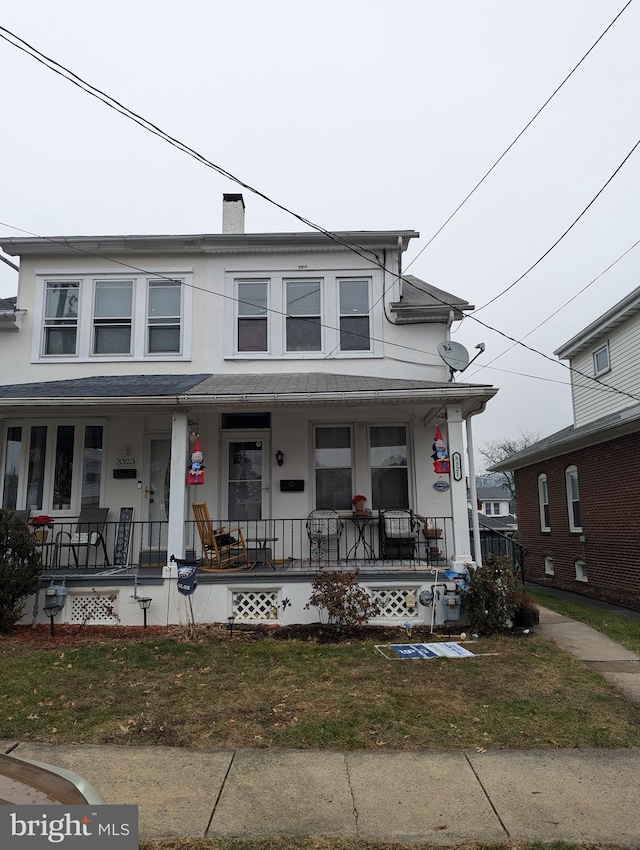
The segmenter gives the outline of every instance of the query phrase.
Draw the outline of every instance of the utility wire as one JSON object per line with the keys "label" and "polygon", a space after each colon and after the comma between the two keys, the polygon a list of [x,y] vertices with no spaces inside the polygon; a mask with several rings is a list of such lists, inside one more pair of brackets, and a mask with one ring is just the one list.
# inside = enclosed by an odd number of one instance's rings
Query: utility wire
{"label": "utility wire", "polygon": [[419,252],[407,266],[404,272],[418,259],[472,196],[522,136],[589,55],[631,3],[634,0],[629,0],[618,13],[569,73],[557,87],[498,158],[461,202],[432,236]]}
{"label": "utility wire", "polygon": [[[386,268],[375,256],[367,256],[366,250],[336,235],[287,208],[238,178],[225,169],[215,164],[189,146],[171,136],[156,125],[129,109],[101,90],[87,82],[64,66],[39,51],[7,28],[0,26],[0,37],[8,43],[24,52],[31,57],[103,103],[188,155],[280,209],[288,213],[303,223],[371,263],[380,267],[383,271],[391,273],[395,278],[412,285],[410,281]],[[561,366],[577,373],[601,386],[597,380],[520,342],[512,337],[480,320],[474,315],[469,317],[482,326]],[[639,144],[640,139],[625,159],[589,205],[591,205]],[[526,274],[546,256],[560,240],[559,240],[535,263],[523,274]],[[435,300],[452,309],[456,307],[434,295]],[[616,392],[640,401],[624,391],[616,390]],[[406,348],[410,347],[387,342],[386,344]],[[523,275],[506,289],[509,289],[522,279]],[[572,228],[575,221],[560,239]],[[381,298],[386,294],[386,288]],[[420,351],[422,355],[428,352]],[[230,297],[222,294],[226,298]]]}

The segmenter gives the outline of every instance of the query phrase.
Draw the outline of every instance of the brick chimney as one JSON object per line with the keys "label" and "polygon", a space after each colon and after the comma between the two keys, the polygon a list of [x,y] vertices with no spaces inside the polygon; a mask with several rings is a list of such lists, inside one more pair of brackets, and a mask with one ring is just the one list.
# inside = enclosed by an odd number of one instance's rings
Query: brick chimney
{"label": "brick chimney", "polygon": [[223,203],[222,232],[225,234],[240,234],[244,233],[245,206],[242,194],[223,194]]}

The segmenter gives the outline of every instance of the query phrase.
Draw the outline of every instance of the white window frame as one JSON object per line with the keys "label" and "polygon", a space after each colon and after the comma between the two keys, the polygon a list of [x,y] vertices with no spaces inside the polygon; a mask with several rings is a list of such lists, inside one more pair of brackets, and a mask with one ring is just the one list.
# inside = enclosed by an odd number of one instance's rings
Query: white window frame
{"label": "white window frame", "polygon": [[[233,324],[233,346],[235,355],[241,357],[249,357],[254,358],[268,356],[272,349],[271,339],[273,331],[272,308],[273,288],[271,279],[262,275],[258,277],[239,277],[235,279],[233,290],[234,319]],[[247,320],[266,322],[266,349],[248,350],[239,350],[239,330],[240,320]],[[263,285],[266,291],[266,305],[264,317],[260,314],[243,314],[243,299],[241,295],[241,287],[246,284]]]}
{"label": "white window frame", "polygon": [[[291,356],[301,356],[325,354],[324,332],[326,323],[324,318],[326,311],[324,305],[324,280],[320,277],[305,277],[291,276],[283,279],[284,321],[284,336],[283,345],[284,353]],[[320,329],[320,345],[318,349],[288,349],[288,319],[310,319],[319,318]],[[289,284],[298,284],[300,283],[317,284],[319,289],[319,313],[297,314],[289,315],[289,309],[288,292]]]}
{"label": "white window frame", "polygon": [[[61,278],[47,280],[44,284],[42,306],[43,317],[39,325],[41,329],[41,340],[39,346],[41,359],[49,361],[54,360],[76,359],[78,351],[80,328],[82,285],[81,280],[66,276]],[[52,317],[47,317],[46,308],[48,291],[59,287],[66,286],[75,287],[77,291],[77,305],[75,318],[68,319]],[[60,354],[47,352],[47,343],[50,330],[55,328],[64,328],[75,331],[75,344],[73,353],[66,353]],[[65,325],[56,325],[60,321],[64,321]]]}
{"label": "white window frame", "polygon": [[[144,330],[144,346],[145,356],[151,358],[180,356],[182,351],[184,336],[184,281],[177,279],[167,280],[164,276],[160,278],[156,277],[147,278],[145,290],[146,300]],[[155,284],[162,285],[178,284],[180,288],[180,311],[178,315],[168,316],[163,316],[156,322],[151,314],[151,292]],[[164,327],[173,329],[177,323],[179,330],[179,339],[177,351],[150,351],[150,341],[152,328]]]}
{"label": "white window frame", "polygon": [[[98,280],[94,281],[93,292],[93,307],[91,351],[92,356],[105,357],[111,357],[115,353],[101,352],[96,352],[97,334],[98,328],[103,327],[108,328],[125,327],[129,329],[129,347],[127,352],[115,352],[116,355],[130,355],[133,338],[133,317],[135,298],[135,281],[131,279],[119,279],[115,278],[111,280]],[[118,317],[105,317],[97,315],[97,303],[98,291],[103,284],[131,284],[131,303],[128,317],[124,314]]]}
{"label": "white window frame", "polygon": [[[375,502],[373,495],[373,471],[377,469],[404,469],[406,473],[407,487],[407,502],[406,509],[410,509],[412,501],[412,492],[410,472],[413,467],[411,460],[411,440],[410,431],[408,423],[398,422],[370,422],[368,425],[368,457],[367,462],[370,487],[370,506],[375,510],[382,509]],[[405,433],[406,463],[404,466],[386,467],[373,467],[370,460],[371,448],[371,432],[373,428],[384,428],[389,427],[403,428]],[[398,508],[403,509],[402,505],[394,505],[386,509]]]}
{"label": "white window frame", "polygon": [[[89,419],[73,420],[53,418],[42,420],[13,420],[6,423],[7,427],[21,427],[22,431],[17,496],[18,509],[33,510],[63,518],[79,515],[81,509],[84,468],[85,428],[95,426],[102,427],[102,461],[100,481],[100,504],[104,504],[104,494],[106,483],[107,457],[107,423],[105,419]],[[71,498],[68,508],[53,510],[53,498],[55,478],[56,452],[58,427],[75,426],[73,454],[73,474]],[[27,504],[28,490],[28,471],[31,429],[35,426],[46,428],[45,458],[42,473],[42,506],[34,508]],[[6,438],[7,429],[4,429],[3,443],[0,449],[2,457],[2,473],[0,477],[0,486],[4,486],[4,473]]]}
{"label": "white window frame", "polygon": [[551,531],[550,520],[550,512],[547,475],[543,473],[538,476],[538,495],[540,518],[540,523],[541,531],[546,532]]}
{"label": "white window frame", "polygon": [[587,567],[586,563],[583,559],[579,559],[574,562],[575,573],[575,577],[576,581],[584,582],[588,582],[588,578]]}
{"label": "white window frame", "polygon": [[[345,356],[356,356],[371,353],[373,346],[372,334],[373,329],[372,304],[372,281],[370,277],[362,276],[341,276],[336,279],[336,293],[338,305],[337,313],[338,317],[338,338],[341,354]],[[357,349],[342,349],[342,319],[353,317],[353,314],[343,314],[341,307],[341,293],[343,284],[355,283],[356,282],[366,282],[367,286],[367,308],[365,313],[358,313],[354,316],[358,318],[367,319],[368,333],[369,344],[367,348]]]}
{"label": "white window frame", "polygon": [[[318,468],[316,464],[317,434],[319,430],[325,429],[336,429],[341,428],[349,430],[350,450],[351,490],[351,498],[355,495],[356,467],[356,459],[354,427],[353,423],[343,422],[321,422],[313,424],[313,437],[311,446],[313,461],[312,465],[313,473],[313,509],[324,509],[318,507],[317,498],[317,487],[316,472]],[[348,505],[343,509],[338,509],[337,512],[347,516],[350,512]],[[346,467],[336,467],[329,468],[341,469]]]}
{"label": "white window frame", "polygon": [[[565,471],[565,480],[568,515],[569,528],[571,532],[582,532],[583,529],[582,524],[576,526],[574,516],[574,506],[577,502],[579,512],[580,510],[579,481],[578,471],[576,465],[571,465]],[[573,485],[574,480],[576,486],[578,495],[577,499],[574,498]]]}
{"label": "white window frame", "polygon": [[[593,361],[594,377],[598,377],[609,372],[611,370],[610,361],[610,357],[609,342],[607,341],[604,345],[593,351],[592,358]],[[601,353],[606,353],[606,365],[598,367],[597,361],[598,357]]]}
{"label": "white window frame", "polygon": [[[34,302],[34,318],[31,357],[31,363],[72,362],[82,362],[187,361],[191,359],[193,270],[186,270],[168,272],[163,269],[154,273],[134,274],[115,276],[112,269],[80,274],[66,269],[52,273],[47,270],[36,269],[36,295]],[[94,322],[94,310],[96,282],[133,280],[133,302],[131,326],[131,348],[128,354],[93,354]],[[180,352],[147,353],[147,319],[149,283],[160,281],[178,281],[181,285]],[[45,303],[48,283],[78,283],[78,311],[76,349],[74,355],[44,355],[45,335]]]}

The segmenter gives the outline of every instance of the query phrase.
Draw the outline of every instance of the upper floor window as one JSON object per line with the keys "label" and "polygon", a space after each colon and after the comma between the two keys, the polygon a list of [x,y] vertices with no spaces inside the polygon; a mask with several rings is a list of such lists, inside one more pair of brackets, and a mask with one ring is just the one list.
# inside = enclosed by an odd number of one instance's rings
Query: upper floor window
{"label": "upper floor window", "polygon": [[96,281],[95,288],[93,354],[129,354],[131,350],[131,341],[133,294],[133,281]]}
{"label": "upper floor window", "polygon": [[75,355],[77,348],[78,322],[79,281],[47,282],[45,298],[43,355]]}
{"label": "upper floor window", "polygon": [[322,351],[321,296],[321,284],[319,280],[287,280],[286,285],[286,351]]}
{"label": "upper floor window", "polygon": [[571,531],[582,531],[578,475],[577,467],[571,466],[566,469],[565,474],[567,498],[569,521],[569,527]]}
{"label": "upper floor window", "polygon": [[181,346],[181,285],[180,281],[154,280],[149,282],[147,328],[147,352],[151,354],[168,353],[179,353]]}
{"label": "upper floor window", "polygon": [[609,345],[607,341],[604,345],[593,352],[593,358],[594,374],[596,377],[609,371],[610,368]]}
{"label": "upper floor window", "polygon": [[538,476],[538,491],[541,531],[550,531],[550,521],[549,504],[548,485],[546,473]]}
{"label": "upper floor window", "polygon": [[255,281],[238,281],[237,288],[238,316],[237,333],[237,352],[268,352],[268,287],[269,281],[265,280]]}
{"label": "upper floor window", "polygon": [[340,351],[369,351],[371,346],[370,334],[369,299],[369,281],[365,279],[343,279],[339,281],[340,287],[339,295],[340,303]]}
{"label": "upper floor window", "polygon": [[179,279],[164,278],[160,279],[136,275],[123,279],[105,275],[84,275],[75,280],[45,278],[40,284],[44,291],[43,301],[36,301],[32,355],[34,361],[51,358],[84,361],[99,357],[115,360],[153,358],[189,359],[191,351],[190,326],[186,318],[190,316],[191,287],[185,285],[187,275]]}

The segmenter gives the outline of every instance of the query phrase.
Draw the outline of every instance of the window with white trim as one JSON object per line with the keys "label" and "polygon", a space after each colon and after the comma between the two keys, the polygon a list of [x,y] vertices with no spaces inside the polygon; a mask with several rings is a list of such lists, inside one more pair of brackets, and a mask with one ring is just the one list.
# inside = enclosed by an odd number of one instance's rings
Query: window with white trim
{"label": "window with white trim", "polygon": [[570,531],[574,532],[582,531],[578,473],[576,466],[571,466],[566,469],[565,474],[567,500],[569,523]]}
{"label": "window with white trim", "polygon": [[353,493],[353,473],[352,434],[350,425],[336,425],[334,426],[317,426],[315,430],[315,450],[314,454],[315,472],[315,507],[319,509],[350,510]]}
{"label": "window with white trim", "polygon": [[82,507],[99,507],[103,474],[103,425],[90,422],[50,422],[8,427],[5,443],[2,506],[9,510],[34,510],[59,512],[69,514],[78,513]]}
{"label": "window with white trim", "polygon": [[407,430],[405,425],[371,425],[369,431],[369,459],[371,479],[372,508],[379,510],[409,507]]}
{"label": "window with white trim", "polygon": [[75,355],[77,349],[79,292],[80,286],[78,281],[48,281],[46,287],[44,317],[44,332],[42,353],[49,356],[70,355]]}
{"label": "window with white trim", "polygon": [[610,371],[609,343],[607,341],[604,345],[597,349],[593,353],[593,358],[594,376],[597,377],[609,371]]}
{"label": "window with white trim", "polygon": [[269,280],[239,280],[236,288],[237,308],[237,352],[267,352],[269,347],[268,306]]}
{"label": "window with white trim", "polygon": [[544,531],[550,531],[550,522],[549,501],[547,475],[543,473],[538,476],[538,492],[541,530]]}
{"label": "window with white trim", "polygon": [[575,573],[576,581],[588,582],[587,566],[585,560],[576,560],[575,563]]}
{"label": "window with white trim", "polygon": [[285,280],[286,296],[286,348],[287,352],[304,351],[322,352],[322,327],[321,284],[320,280],[303,280]]}
{"label": "window with white trim", "polygon": [[38,275],[37,285],[43,294],[42,300],[37,300],[34,315],[33,360],[88,361],[99,359],[115,361],[152,359],[157,360],[189,359],[191,354],[190,323],[191,287],[186,285],[187,273],[181,277],[134,275],[121,279],[105,274],[81,275],[75,280],[49,275]]}
{"label": "window with white trim", "polygon": [[133,281],[129,280],[124,281],[107,280],[96,281],[94,295],[93,337],[92,354],[129,354],[131,349],[132,314],[133,310]]}
{"label": "window with white trim", "polygon": [[367,351],[371,350],[370,327],[370,288],[368,279],[339,279],[340,332],[340,351]]}

